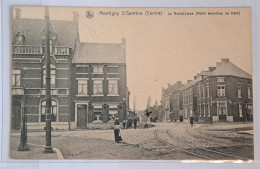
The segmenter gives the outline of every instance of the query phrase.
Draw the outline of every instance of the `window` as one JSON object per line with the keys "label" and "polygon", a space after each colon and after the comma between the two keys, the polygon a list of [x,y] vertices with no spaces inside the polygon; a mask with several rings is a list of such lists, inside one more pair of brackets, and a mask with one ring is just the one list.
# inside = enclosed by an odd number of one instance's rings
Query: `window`
{"label": "window", "polygon": [[204,103],[203,109],[204,117],[206,117],[206,105]]}
{"label": "window", "polygon": [[[57,105],[56,101],[53,101],[52,99],[51,104],[51,121],[55,121],[56,123],[57,119]],[[46,120],[46,101],[43,101],[41,104],[41,122],[45,122]]]}
{"label": "window", "polygon": [[248,98],[251,99],[252,98],[251,91],[251,87],[248,87]]}
{"label": "window", "polygon": [[209,86],[207,86],[207,98],[209,98]]}
{"label": "window", "polygon": [[96,74],[103,73],[103,66],[93,66],[93,73],[98,73]]}
{"label": "window", "polygon": [[199,116],[201,117],[202,116],[201,105],[199,105]]}
{"label": "window", "polygon": [[78,95],[87,95],[88,94],[87,89],[88,91],[87,84],[87,80],[78,80]]}
{"label": "window", "polygon": [[210,103],[208,103],[208,117],[210,117]]}
{"label": "window", "polygon": [[224,79],[225,78],[217,78],[217,82],[225,82]]}
{"label": "window", "polygon": [[[55,85],[56,80],[55,76],[56,78],[56,73],[55,66],[51,64],[50,67],[51,68],[50,73],[51,81],[51,85]],[[43,84],[46,84],[46,66],[44,66],[43,69]]]}
{"label": "window", "polygon": [[111,95],[117,95],[118,93],[118,80],[109,80],[109,90],[108,94]]}
{"label": "window", "polygon": [[200,99],[201,98],[200,89],[198,89],[198,99]]}
{"label": "window", "polygon": [[242,87],[240,85],[238,88],[238,98],[242,98]]}
{"label": "window", "polygon": [[225,86],[223,85],[218,85],[217,88],[217,93],[218,97],[225,97]]}
{"label": "window", "polygon": [[118,73],[118,67],[108,67],[108,73]]}
{"label": "window", "polygon": [[20,87],[21,85],[21,70],[12,70],[12,87]]}
{"label": "window", "polygon": [[102,95],[103,93],[103,81],[101,80],[94,80],[93,87],[94,91],[93,92],[94,95]]}
{"label": "window", "polygon": [[239,117],[243,117],[242,108],[242,104],[240,102],[239,107]]}
{"label": "window", "polygon": [[202,97],[204,100],[205,96],[205,88],[203,86],[202,91]]}

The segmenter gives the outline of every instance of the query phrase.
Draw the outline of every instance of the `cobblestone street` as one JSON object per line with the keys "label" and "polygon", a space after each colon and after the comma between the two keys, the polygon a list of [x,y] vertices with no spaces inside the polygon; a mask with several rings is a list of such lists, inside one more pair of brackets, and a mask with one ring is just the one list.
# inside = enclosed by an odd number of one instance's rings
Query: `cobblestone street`
{"label": "cobblestone street", "polygon": [[[64,131],[52,131],[52,146],[59,149],[65,159],[98,159],[145,160],[192,160],[197,159],[206,160],[239,160],[248,160],[253,159],[253,140],[252,129],[253,123],[226,123],[204,124],[196,124],[192,127],[187,123],[154,123],[155,127],[147,129],[135,129],[121,130],[121,135],[123,139],[123,143],[114,143],[114,137],[113,130],[86,130]],[[45,145],[45,132],[28,132],[28,143],[36,145]],[[11,147],[19,142],[20,135],[19,131],[11,134]],[[15,150],[11,150],[11,158],[23,158],[16,154]]]}

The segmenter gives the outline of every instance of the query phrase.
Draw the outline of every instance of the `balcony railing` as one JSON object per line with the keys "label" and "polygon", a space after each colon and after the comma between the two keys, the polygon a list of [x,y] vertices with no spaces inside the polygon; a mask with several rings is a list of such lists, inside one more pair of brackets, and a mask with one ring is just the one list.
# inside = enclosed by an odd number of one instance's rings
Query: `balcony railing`
{"label": "balcony railing", "polygon": [[13,54],[43,54],[43,51],[42,46],[38,46],[24,45],[13,45]]}
{"label": "balcony railing", "polygon": [[24,88],[20,87],[16,87],[12,88],[12,95],[24,95]]}
{"label": "balcony railing", "polygon": [[[40,55],[44,54],[44,48],[46,47],[40,46],[24,45],[13,45],[13,54],[35,54],[33,55],[38,54]],[[70,53],[70,48],[68,47],[53,47],[51,51],[51,54],[54,55],[69,55]]]}

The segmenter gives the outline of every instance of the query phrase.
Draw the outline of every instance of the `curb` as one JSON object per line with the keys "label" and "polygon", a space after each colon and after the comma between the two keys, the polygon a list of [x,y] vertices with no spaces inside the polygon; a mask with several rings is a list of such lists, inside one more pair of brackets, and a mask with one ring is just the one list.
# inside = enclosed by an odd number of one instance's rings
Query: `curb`
{"label": "curb", "polygon": [[54,152],[57,154],[58,160],[64,160],[64,158],[60,150],[56,148],[53,148]]}

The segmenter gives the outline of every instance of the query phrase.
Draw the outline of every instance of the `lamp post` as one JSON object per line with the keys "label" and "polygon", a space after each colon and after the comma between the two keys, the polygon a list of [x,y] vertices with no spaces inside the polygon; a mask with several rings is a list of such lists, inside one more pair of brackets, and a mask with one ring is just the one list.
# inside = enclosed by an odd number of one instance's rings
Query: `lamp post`
{"label": "lamp post", "polygon": [[50,46],[49,27],[49,8],[47,7],[45,7],[45,46],[45,55],[46,73],[46,141],[45,152],[49,153],[53,152],[52,146],[51,143],[51,92],[51,86],[50,67]]}
{"label": "lamp post", "polygon": [[[21,129],[20,144],[18,148],[18,151],[29,151],[29,147],[27,143],[27,114],[26,99],[24,94],[23,99],[23,108],[20,110],[22,110],[21,115]],[[28,68],[26,66],[23,70],[22,77],[18,80],[21,81],[21,79],[24,75]],[[17,81],[15,85],[19,82]],[[25,92],[24,93],[25,95]]]}

